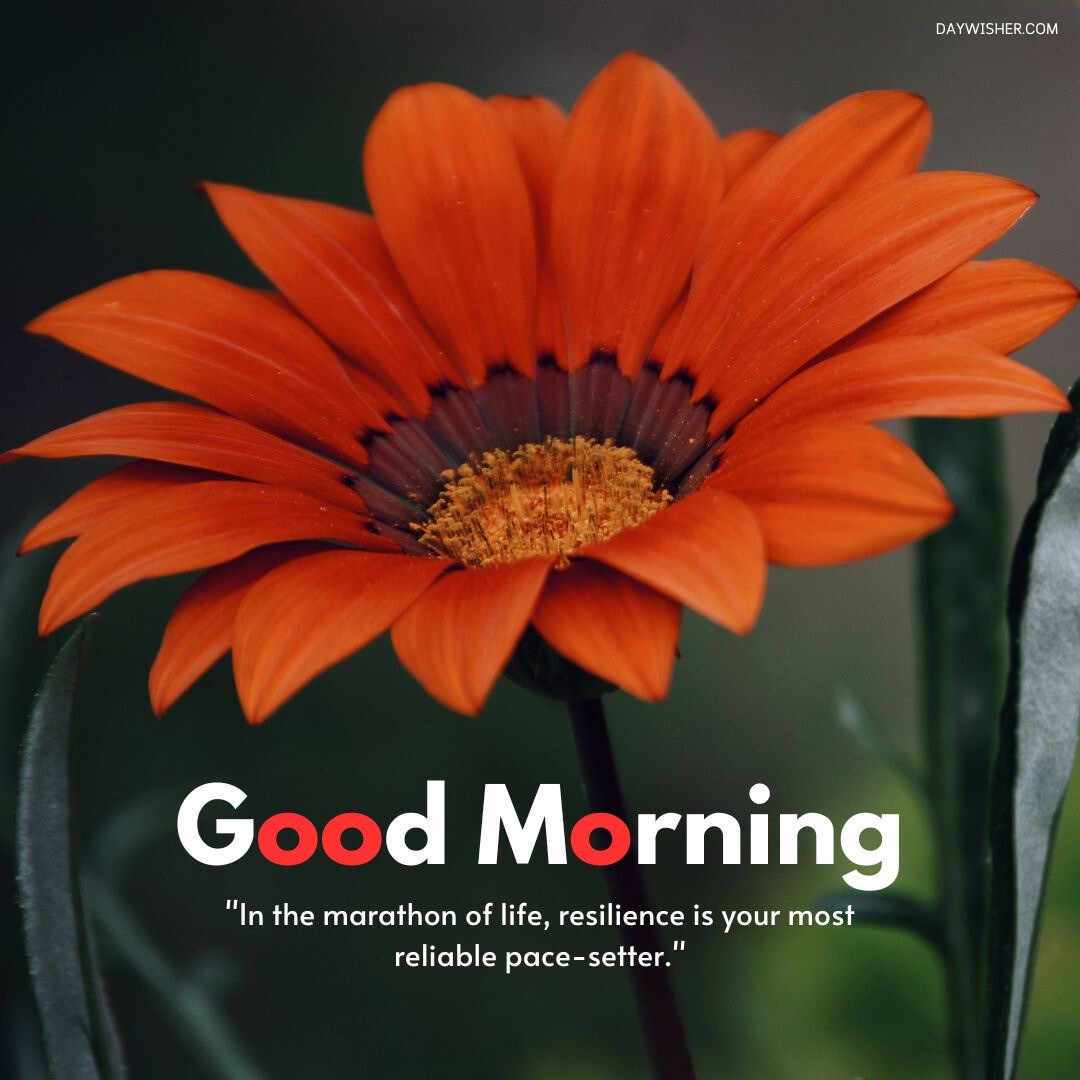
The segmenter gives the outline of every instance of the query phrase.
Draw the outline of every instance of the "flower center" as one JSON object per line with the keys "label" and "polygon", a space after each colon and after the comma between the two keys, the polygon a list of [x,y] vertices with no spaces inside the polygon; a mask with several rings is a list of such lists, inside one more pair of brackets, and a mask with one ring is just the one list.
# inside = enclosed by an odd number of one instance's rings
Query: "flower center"
{"label": "flower center", "polygon": [[428,508],[429,522],[412,526],[419,534],[419,542],[434,553],[473,566],[511,562],[533,556],[555,556],[557,566],[567,566],[569,554],[584,545],[600,541],[643,522],[673,500],[667,490],[655,488],[653,469],[640,460],[632,449],[578,435],[569,441],[548,437],[541,443],[525,443],[512,451],[494,450],[443,474],[440,498]]}

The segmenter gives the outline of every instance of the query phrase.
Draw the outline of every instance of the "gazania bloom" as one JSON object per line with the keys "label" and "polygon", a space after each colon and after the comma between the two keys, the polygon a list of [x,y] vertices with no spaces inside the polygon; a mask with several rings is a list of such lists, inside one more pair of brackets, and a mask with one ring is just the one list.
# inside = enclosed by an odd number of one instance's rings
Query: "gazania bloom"
{"label": "gazania bloom", "polygon": [[121,407],[59,429],[12,452],[37,457],[116,455],[133,459],[84,488],[31,530],[23,549],[74,538],[53,572],[39,622],[46,634],[138,580],[204,569],[171,616],[151,677],[151,701],[159,714],[230,648],[240,697],[249,719],[260,722],[313,677],[388,629],[400,660],[439,702],[472,714],[511,660],[550,691],[553,660],[653,701],[669,688],[683,605],[739,634],[751,630],[762,602],[767,563],[818,566],[871,556],[922,537],[950,517],[943,485],[902,442],[872,424],[895,416],[980,416],[1067,408],[1053,384],[1008,357],[1072,308],[1077,292],[1058,275],[1017,259],[971,262],[1030,209],[1036,195],[1008,179],[962,172],[917,172],[931,129],[924,102],[905,92],[867,92],[842,100],[783,137],[755,129],[721,137],[672,75],[640,55],[622,55],[591,82],[569,116],[542,98],[477,98],[450,85],[426,84],[395,92],[375,119],[364,144],[364,179],[373,214],[215,183],[204,186],[222,221],[276,291],[252,291],[203,274],[157,270],[114,281],[52,308],[29,328],[186,398]]}

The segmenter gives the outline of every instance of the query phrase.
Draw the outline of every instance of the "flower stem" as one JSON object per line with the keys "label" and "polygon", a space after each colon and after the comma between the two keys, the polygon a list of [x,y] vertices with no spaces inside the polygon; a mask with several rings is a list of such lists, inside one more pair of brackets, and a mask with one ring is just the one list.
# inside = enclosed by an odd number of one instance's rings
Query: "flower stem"
{"label": "flower stem", "polygon": [[916,448],[929,466],[948,481],[957,509],[950,526],[920,543],[918,555],[920,654],[923,742],[937,862],[938,898],[943,928],[945,971],[955,1071],[958,1080],[980,1080],[987,1075],[984,1057],[988,926],[988,827],[995,742],[1008,665],[1005,619],[1009,544],[1008,509],[999,421],[993,420],[917,420],[914,427]]}
{"label": "flower stem", "polygon": [[[656,1080],[694,1080],[694,1068],[669,966],[646,967],[633,964],[629,969],[640,1022]],[[569,711],[590,810],[610,813],[626,821],[627,815],[602,702],[596,698],[567,704]],[[611,900],[626,910],[652,910],[641,866],[637,860],[636,846],[632,843],[626,857],[604,868]],[[662,953],[666,951],[657,926],[620,926],[620,938],[623,946],[643,952]]]}

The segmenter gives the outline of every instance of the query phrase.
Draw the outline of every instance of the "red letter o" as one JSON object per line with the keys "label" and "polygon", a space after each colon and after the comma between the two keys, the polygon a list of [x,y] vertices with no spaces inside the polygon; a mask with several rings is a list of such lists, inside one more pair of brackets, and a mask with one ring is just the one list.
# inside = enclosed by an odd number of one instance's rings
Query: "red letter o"
{"label": "red letter o", "polygon": [[[322,846],[328,857],[340,865],[355,866],[367,863],[377,855],[382,845],[382,833],[380,827],[372,818],[360,813],[342,813],[331,819],[322,830]],[[362,838],[360,846],[353,848],[346,848],[342,843],[342,834],[349,830],[360,831]]]}
{"label": "red letter o", "polygon": [[[267,860],[280,866],[293,866],[307,861],[318,847],[318,833],[312,822],[302,815],[291,813],[278,813],[267,819],[261,826],[258,833],[258,846],[260,851]],[[298,834],[298,843],[294,849],[282,849],[277,841],[282,830],[292,829]]]}
{"label": "red letter o", "polygon": [[[624,857],[629,849],[631,841],[630,831],[624,821],[616,816],[608,813],[591,813],[581,818],[574,826],[571,832],[570,842],[573,852],[582,861],[593,866],[605,866],[615,863]],[[591,834],[598,829],[606,830],[611,838],[609,846],[599,851],[591,845]]]}

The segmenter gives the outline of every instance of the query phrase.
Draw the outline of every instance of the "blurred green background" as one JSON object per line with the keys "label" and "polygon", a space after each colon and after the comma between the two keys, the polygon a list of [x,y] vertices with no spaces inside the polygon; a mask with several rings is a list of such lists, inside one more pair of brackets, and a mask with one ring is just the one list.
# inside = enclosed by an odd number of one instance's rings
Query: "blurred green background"
{"label": "blurred green background", "polygon": [[[1036,188],[1043,202],[999,247],[1080,279],[1077,212],[1080,11],[1060,0],[1032,4],[699,2],[335,2],[59,4],[44,0],[6,15],[4,197],[2,442],[7,447],[95,410],[148,396],[141,385],[18,329],[48,305],[115,276],[155,266],[200,269],[252,284],[259,282],[192,186],[203,178],[363,206],[358,160],[364,131],[384,97],[401,83],[445,79],[480,93],[541,91],[567,105],[612,54],[636,47],[670,66],[724,131],[754,125],[784,129],[852,90],[901,86],[926,95],[937,119],[929,166],[1002,172]],[[78,821],[86,858],[98,865],[134,845],[117,873],[126,902],[170,962],[212,984],[249,1052],[270,1077],[636,1078],[644,1075],[628,982],[620,971],[513,975],[394,970],[394,948],[472,938],[470,933],[240,929],[223,905],[232,896],[254,905],[467,907],[505,898],[554,907],[588,907],[606,899],[600,874],[585,867],[476,867],[475,844],[483,783],[504,782],[523,799],[541,782],[561,782],[570,820],[585,810],[570,733],[561,710],[503,682],[478,720],[442,711],[400,671],[385,640],[320,679],[260,730],[246,727],[222,665],[160,724],[151,717],[144,682],[168,611],[186,583],[175,580],[138,587],[108,602],[93,634],[77,745]],[[926,889],[930,873],[919,807],[891,775],[849,743],[834,721],[837,690],[849,687],[903,748],[915,752],[911,556],[904,553],[833,571],[773,572],[761,627],[744,641],[688,616],[674,693],[660,708],[610,698],[613,733],[631,806],[642,811],[746,811],[750,784],[768,782],[774,810],[822,810],[839,822],[861,810],[903,813],[903,887]],[[946,1077],[941,976],[926,947],[893,931],[780,929],[690,933],[675,970],[702,1076],[719,1078]],[[315,863],[289,872],[251,858],[223,870],[198,866],[179,847],[171,822],[180,798],[197,783],[225,779],[247,790],[252,817],[292,808],[319,820],[355,807],[380,819],[420,806],[426,778],[448,780],[449,863],[411,870],[382,859],[356,871]],[[5,548],[0,566],[0,773],[7,829],[16,746],[34,689],[60,640],[37,641],[34,610],[56,552],[11,559],[19,529],[102,469],[90,463],[22,463],[0,471]],[[1080,1054],[1080,792],[1067,806],[1051,886],[1023,1074],[1038,1080],[1073,1077]],[[664,853],[649,875],[658,906],[800,908],[839,882],[840,868],[685,866]],[[134,1076],[170,1080],[203,1075],[140,982],[106,953],[110,987]],[[38,1076],[7,845],[3,846],[1,1072]],[[1016,518],[1030,499],[1046,417],[1007,423]],[[937,20],[1025,17],[1058,21],[1058,37],[941,38]],[[1066,386],[1080,370],[1080,321],[1075,318],[1026,351],[1025,359]],[[616,939],[596,932],[588,947],[607,948]],[[525,939],[487,935],[492,947]]]}

